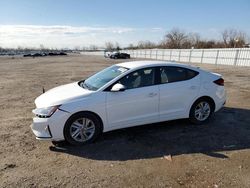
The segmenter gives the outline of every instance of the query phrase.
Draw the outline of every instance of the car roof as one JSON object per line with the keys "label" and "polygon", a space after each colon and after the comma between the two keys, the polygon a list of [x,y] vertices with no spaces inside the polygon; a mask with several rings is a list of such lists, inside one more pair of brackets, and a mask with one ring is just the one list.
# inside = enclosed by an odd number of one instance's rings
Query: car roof
{"label": "car roof", "polygon": [[185,67],[189,68],[189,67],[194,69],[195,68],[197,67],[193,67],[189,65],[178,63],[177,63],[173,61],[163,61],[150,60],[146,61],[133,61],[116,64],[119,66],[120,66],[130,69],[134,69],[147,67],[156,66],[176,66]]}

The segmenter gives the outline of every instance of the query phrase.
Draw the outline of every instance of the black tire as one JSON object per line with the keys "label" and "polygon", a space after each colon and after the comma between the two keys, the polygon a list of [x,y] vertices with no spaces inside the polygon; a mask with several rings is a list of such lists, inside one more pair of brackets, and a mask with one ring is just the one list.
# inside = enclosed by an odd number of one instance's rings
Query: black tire
{"label": "black tire", "polygon": [[[95,115],[91,113],[87,112],[80,112],[71,116],[67,121],[64,128],[64,134],[65,140],[69,143],[73,145],[83,145],[94,142],[98,136],[102,133],[102,123],[100,119]],[[87,140],[83,141],[76,141],[71,135],[70,131],[72,126],[74,122],[82,118],[86,118],[92,121],[94,125],[94,133],[92,137]]]}
{"label": "black tire", "polygon": [[[211,117],[212,113],[213,115],[214,109],[214,105],[212,101],[208,99],[204,98],[200,98],[202,99],[198,99],[192,106],[190,112],[189,119],[191,123],[198,125],[204,124],[208,122]],[[209,106],[209,113],[206,118],[204,117],[206,119],[199,119],[195,113],[196,109],[199,110],[199,105],[201,105],[202,104],[208,104]]]}

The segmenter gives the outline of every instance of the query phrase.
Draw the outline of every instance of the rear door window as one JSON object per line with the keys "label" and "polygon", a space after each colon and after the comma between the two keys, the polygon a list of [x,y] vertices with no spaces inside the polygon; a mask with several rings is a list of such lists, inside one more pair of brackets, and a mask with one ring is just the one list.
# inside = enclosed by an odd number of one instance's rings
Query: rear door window
{"label": "rear door window", "polygon": [[185,68],[181,67],[167,66],[165,67],[161,67],[160,70],[160,83],[170,83],[175,82],[188,80],[194,78],[197,74],[198,76],[198,72]]}

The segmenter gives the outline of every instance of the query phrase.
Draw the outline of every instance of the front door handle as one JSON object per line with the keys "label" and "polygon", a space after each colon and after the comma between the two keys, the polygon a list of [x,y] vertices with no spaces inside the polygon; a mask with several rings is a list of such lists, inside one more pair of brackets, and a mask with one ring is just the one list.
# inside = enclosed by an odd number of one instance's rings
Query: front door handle
{"label": "front door handle", "polygon": [[196,89],[196,86],[190,86],[189,88],[192,90]]}

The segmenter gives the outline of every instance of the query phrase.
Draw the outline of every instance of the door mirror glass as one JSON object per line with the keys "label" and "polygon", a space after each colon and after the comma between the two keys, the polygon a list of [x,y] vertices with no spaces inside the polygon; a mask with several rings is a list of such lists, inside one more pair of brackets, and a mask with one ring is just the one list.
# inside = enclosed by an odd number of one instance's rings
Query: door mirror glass
{"label": "door mirror glass", "polygon": [[121,84],[118,83],[114,85],[111,89],[112,93],[113,92],[125,91],[125,86]]}

